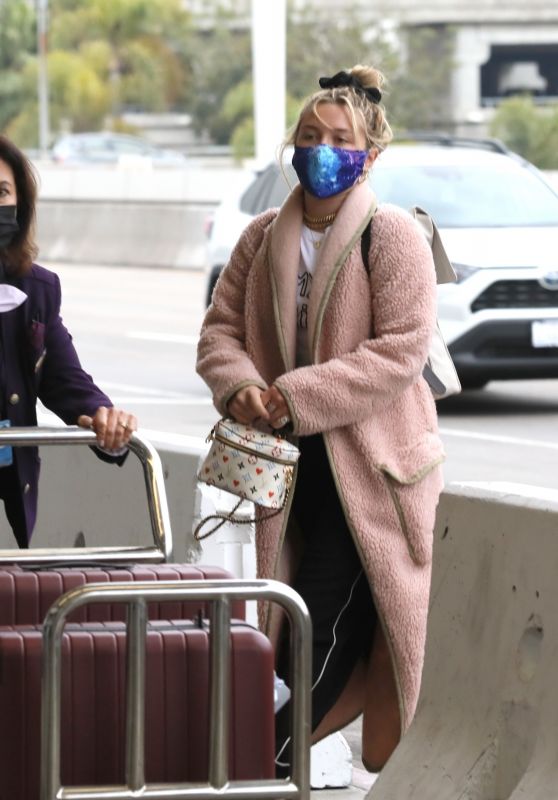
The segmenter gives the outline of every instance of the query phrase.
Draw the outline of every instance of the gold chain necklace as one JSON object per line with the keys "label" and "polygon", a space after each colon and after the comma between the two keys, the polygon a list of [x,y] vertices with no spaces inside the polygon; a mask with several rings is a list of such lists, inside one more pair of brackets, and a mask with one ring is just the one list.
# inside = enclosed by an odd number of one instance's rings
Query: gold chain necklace
{"label": "gold chain necklace", "polygon": [[304,212],[303,217],[304,222],[308,227],[313,228],[326,227],[331,224],[332,224],[336,217],[337,212],[333,212],[329,214],[318,217],[313,217]]}
{"label": "gold chain necklace", "polygon": [[324,233],[327,227],[331,225],[335,219],[337,212],[335,212],[319,217],[311,217],[305,211],[303,214],[303,221],[306,227],[310,230],[312,243],[315,250],[320,249],[324,237],[316,240],[312,235],[312,232]]}

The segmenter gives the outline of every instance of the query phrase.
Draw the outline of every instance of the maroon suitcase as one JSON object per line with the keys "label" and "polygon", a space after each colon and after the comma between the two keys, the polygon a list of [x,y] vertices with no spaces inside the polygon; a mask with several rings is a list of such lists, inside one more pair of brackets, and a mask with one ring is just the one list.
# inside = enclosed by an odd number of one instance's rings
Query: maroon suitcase
{"label": "maroon suitcase", "polygon": [[[41,625],[49,608],[58,597],[68,590],[91,583],[142,581],[202,580],[233,578],[230,573],[219,567],[182,564],[163,564],[159,565],[136,565],[128,567],[68,567],[32,569],[15,566],[0,566],[0,626],[13,625]],[[208,617],[208,606],[201,600],[149,603],[149,618],[154,619],[193,619],[199,615]],[[72,621],[124,621],[126,617],[126,608],[123,604],[103,605],[86,605],[72,617]],[[236,599],[232,604],[231,615],[238,619],[245,619],[245,602]]]}
{"label": "maroon suitcase", "polygon": [[[125,681],[125,624],[118,622],[68,624],[62,639],[62,753],[61,764],[63,785],[124,785]],[[209,654],[207,629],[190,622],[151,621],[148,625],[146,656],[146,743],[145,772],[147,782],[203,782],[208,780]],[[39,800],[41,655],[42,637],[39,625],[0,628],[0,797],[15,800]],[[236,620],[231,626],[231,701],[229,775],[232,780],[258,780],[274,778],[273,652],[268,639],[252,627]]]}
{"label": "maroon suitcase", "polygon": [[[231,574],[222,568],[158,562],[165,562],[171,557],[172,541],[162,468],[159,457],[148,442],[135,433],[129,445],[130,449],[140,460],[144,469],[147,503],[154,544],[138,547],[111,547],[2,551],[0,555],[0,570],[0,625],[41,624],[50,605],[62,594],[70,589],[92,583],[139,581],[160,581],[232,578]],[[94,444],[96,435],[82,429],[14,428],[3,430],[3,440],[12,442],[16,446],[27,444],[66,445]],[[150,619],[191,619],[200,614],[207,617],[208,607],[201,601],[188,601],[149,605]],[[72,621],[94,621],[125,620],[125,606],[118,604],[114,606],[90,606],[77,612]],[[245,603],[236,599],[232,607],[232,617],[245,619]],[[81,559],[90,565],[79,565]]]}

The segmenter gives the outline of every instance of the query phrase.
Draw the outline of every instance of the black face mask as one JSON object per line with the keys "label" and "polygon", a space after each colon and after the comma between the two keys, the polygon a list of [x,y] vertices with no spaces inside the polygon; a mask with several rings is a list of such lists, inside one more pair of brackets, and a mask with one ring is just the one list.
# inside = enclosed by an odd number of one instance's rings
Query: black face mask
{"label": "black face mask", "polygon": [[17,205],[0,205],[0,249],[4,248],[10,245],[14,237],[20,229],[17,221]]}

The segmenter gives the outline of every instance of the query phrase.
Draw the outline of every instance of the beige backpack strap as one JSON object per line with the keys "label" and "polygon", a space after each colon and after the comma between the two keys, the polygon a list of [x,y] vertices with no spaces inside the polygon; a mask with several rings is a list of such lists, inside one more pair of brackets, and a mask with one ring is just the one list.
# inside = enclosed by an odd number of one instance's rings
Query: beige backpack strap
{"label": "beige backpack strap", "polygon": [[411,209],[411,213],[421,227],[430,245],[432,250],[438,284],[455,282],[457,277],[445,250],[438,230],[431,216],[425,211],[416,205]]}

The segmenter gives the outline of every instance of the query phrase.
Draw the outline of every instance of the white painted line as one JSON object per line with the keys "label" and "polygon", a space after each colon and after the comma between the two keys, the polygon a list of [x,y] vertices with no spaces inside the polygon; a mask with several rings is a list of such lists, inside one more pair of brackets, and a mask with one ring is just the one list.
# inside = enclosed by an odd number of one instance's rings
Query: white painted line
{"label": "white painted line", "polygon": [[186,434],[180,434],[144,428],[140,428],[139,432],[155,445],[169,445],[173,446],[184,447],[190,451],[197,452],[200,454],[205,454],[209,447],[208,443],[203,437],[199,437]]}
{"label": "white painted line", "polygon": [[106,391],[129,392],[158,397],[179,398],[190,397],[192,396],[183,393],[172,391],[157,389],[149,387],[110,382],[108,381],[99,380],[95,382]]}
{"label": "white painted line", "polygon": [[162,406],[201,406],[212,405],[211,398],[198,397],[194,396],[170,397],[159,397],[153,396],[149,397],[129,396],[122,396],[111,394],[111,400],[115,406],[135,405]]}
{"label": "white painted line", "polygon": [[139,340],[191,345],[197,345],[199,339],[199,335],[184,335],[153,332],[131,331],[124,334],[128,338]]}
{"label": "white painted line", "polygon": [[476,440],[518,446],[533,447],[554,450],[558,450],[558,442],[547,442],[538,440],[492,434],[487,434],[471,431],[456,429],[440,428],[440,435],[445,436]]}

